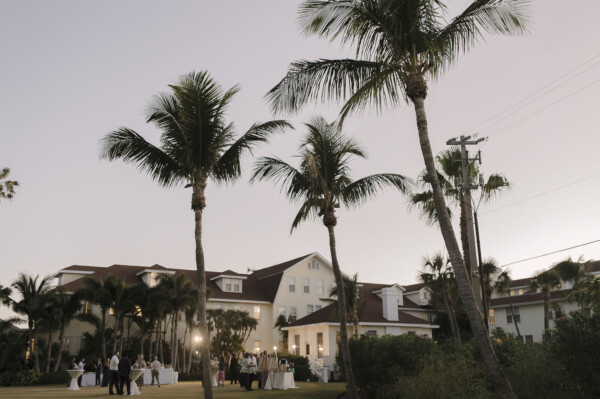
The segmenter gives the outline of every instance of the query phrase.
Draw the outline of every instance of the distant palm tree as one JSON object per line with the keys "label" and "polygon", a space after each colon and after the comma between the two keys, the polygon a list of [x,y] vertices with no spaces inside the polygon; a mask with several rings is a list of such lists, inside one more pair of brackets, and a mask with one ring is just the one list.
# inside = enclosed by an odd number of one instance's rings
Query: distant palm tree
{"label": "distant palm tree", "polygon": [[[359,319],[358,318],[358,307],[360,299],[359,292],[358,273],[356,273],[351,277],[344,275],[343,276],[346,304],[346,313],[349,319],[353,323],[354,329],[354,337],[358,337],[359,333],[358,326]],[[329,304],[335,304],[337,311],[337,300],[338,292],[337,285],[334,285],[329,292],[329,298],[321,298],[320,300]]]}
{"label": "distant palm tree", "polygon": [[575,286],[582,280],[586,278],[589,268],[590,262],[584,262],[581,258],[577,261],[575,261],[570,257],[565,260],[557,263],[554,268],[559,275],[562,280],[566,282],[572,282]]}
{"label": "distant palm tree", "polygon": [[567,300],[571,301],[575,301],[583,308],[588,307],[596,313],[600,312],[600,278],[596,277],[590,277],[582,280],[575,286],[572,292],[568,295]]}
{"label": "distant palm tree", "polygon": [[[321,219],[328,231],[333,269],[337,286],[343,287],[343,277],[337,257],[335,233],[337,218],[334,211],[343,204],[347,207],[356,206],[376,194],[383,187],[393,187],[405,194],[409,192],[410,180],[398,174],[377,174],[353,181],[350,176],[350,159],[354,156],[366,159],[365,151],[353,140],[345,138],[336,124],[328,124],[322,117],[315,117],[307,126],[308,130],[299,149],[300,169],[296,168],[275,157],[263,157],[256,162],[252,181],[261,180],[271,180],[281,185],[289,200],[300,202],[300,208],[292,224],[291,230],[295,229],[301,222],[310,218]],[[353,399],[358,397],[350,361],[346,323],[346,301],[344,289],[338,292],[338,310],[340,317],[340,346],[350,393]]]}
{"label": "distant palm tree", "polygon": [[455,312],[455,307],[452,292],[456,290],[456,285],[453,271],[449,260],[444,258],[441,253],[437,253],[432,257],[424,258],[422,264],[423,270],[419,275],[419,279],[432,293],[435,298],[442,303],[448,318],[452,334],[456,339],[460,340],[461,336]]}
{"label": "distant palm tree", "polygon": [[81,302],[84,297],[83,293],[81,291],[71,294],[67,294],[62,287],[59,286],[48,295],[49,297],[50,311],[52,312],[52,316],[56,322],[56,326],[59,332],[58,345],[59,343],[59,349],[56,355],[53,371],[58,371],[61,361],[64,335],[66,328],[72,320],[77,319],[85,321],[90,321],[90,319],[82,318],[78,317],[82,307]]}
{"label": "distant palm tree", "polygon": [[[147,115],[147,122],[152,123],[161,130],[161,148],[153,145],[136,132],[127,128],[121,128],[105,136],[101,143],[100,157],[112,160],[121,159],[129,163],[133,163],[164,187],[183,185],[192,188],[191,204],[195,217],[196,260],[198,292],[199,320],[202,335],[209,336],[206,318],[206,284],[204,254],[202,243],[202,219],[206,201],[205,191],[209,178],[216,182],[234,182],[241,174],[241,155],[250,151],[258,144],[266,142],[271,134],[292,126],[287,122],[279,120],[255,124],[243,135],[236,139],[233,124],[226,122],[225,113],[233,97],[240,89],[236,86],[226,91],[205,72],[193,72],[180,78],[178,84],[170,86],[171,92],[158,95],[150,105]],[[209,347],[205,344],[202,348],[203,378],[210,381]],[[204,394],[207,399],[213,399],[211,384],[204,384]]]}
{"label": "distant palm tree", "polygon": [[308,101],[345,100],[340,115],[342,120],[352,112],[363,110],[366,106],[373,105],[379,109],[395,107],[409,100],[414,105],[422,155],[428,172],[432,180],[432,192],[444,241],[455,271],[459,292],[476,342],[498,392],[501,398],[516,398],[512,388],[496,356],[472,290],[469,277],[454,232],[440,184],[437,177],[429,136],[425,105],[428,89],[426,80],[438,78],[454,64],[460,56],[483,38],[485,32],[507,35],[522,34],[525,30],[527,0],[475,0],[461,13],[453,18],[447,18],[445,5],[439,0],[359,0],[349,1],[306,0],[300,7],[299,16],[300,24],[305,34],[316,34],[342,43],[356,46],[357,59],[299,61],[292,64],[288,73],[267,95],[274,111],[297,111]]}
{"label": "distant palm tree", "polygon": [[40,320],[44,309],[43,305],[47,294],[51,288],[50,284],[54,276],[47,276],[38,281],[39,276],[33,277],[20,272],[18,277],[11,285],[14,290],[20,295],[21,299],[17,300],[10,298],[6,300],[10,305],[13,311],[18,314],[26,317],[28,329],[28,346],[29,356],[34,356],[34,366],[36,371],[40,371],[38,351],[39,346],[36,339],[36,334],[38,330]]}
{"label": "distant palm tree", "polygon": [[100,309],[100,313],[99,330],[101,338],[101,350],[103,361],[106,361],[107,357],[106,338],[106,319],[107,313],[112,307],[114,300],[112,293],[113,280],[117,278],[113,275],[109,275],[104,280],[100,280],[90,277],[85,277],[82,279],[83,287],[81,291],[83,297],[93,303],[98,305]]}
{"label": "distant palm tree", "polygon": [[511,291],[510,284],[512,280],[508,272],[504,270],[497,278],[494,284],[494,288],[497,293],[501,295],[508,295],[509,301],[509,308],[513,322],[515,326],[517,334],[519,340],[522,340],[522,336],[518,325],[518,321],[515,315],[514,309],[512,301]]}
{"label": "distant palm tree", "polygon": [[542,293],[544,304],[544,331],[549,330],[549,319],[550,321],[549,311],[550,295],[553,290],[561,286],[560,274],[554,269],[548,269],[550,270],[542,271],[535,275],[530,284],[531,289],[538,290]]}
{"label": "distant palm tree", "polygon": [[14,188],[20,184],[16,181],[12,181],[7,179],[7,178],[10,173],[10,168],[3,168],[0,172],[0,199],[10,199],[14,196],[15,192]]}

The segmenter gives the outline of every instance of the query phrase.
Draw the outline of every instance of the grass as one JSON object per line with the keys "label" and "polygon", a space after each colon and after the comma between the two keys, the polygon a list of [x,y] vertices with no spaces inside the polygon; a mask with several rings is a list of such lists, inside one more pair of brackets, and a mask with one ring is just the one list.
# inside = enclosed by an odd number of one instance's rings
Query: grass
{"label": "grass", "polygon": [[[238,385],[227,385],[223,388],[214,388],[215,399],[256,398],[298,399],[302,398],[321,399],[334,399],[345,390],[345,383],[318,383],[296,382],[297,389],[291,389],[284,391],[275,391],[254,390],[250,392],[242,392]],[[68,391],[65,385],[57,385],[22,387],[0,387],[0,399],[25,398],[108,398],[108,388],[92,387],[82,387],[80,391]],[[197,399],[202,397],[203,388],[200,382],[181,382],[175,385],[163,385],[159,388],[155,387],[143,386],[141,398],[170,398],[183,399],[192,398]]]}

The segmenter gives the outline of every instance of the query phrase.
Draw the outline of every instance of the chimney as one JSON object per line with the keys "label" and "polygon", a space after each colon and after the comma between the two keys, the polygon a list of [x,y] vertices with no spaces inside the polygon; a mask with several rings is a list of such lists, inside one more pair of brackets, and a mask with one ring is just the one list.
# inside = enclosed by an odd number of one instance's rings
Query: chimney
{"label": "chimney", "polygon": [[391,321],[398,321],[398,292],[397,288],[393,287],[384,287],[382,290],[382,294],[383,316],[386,320]]}

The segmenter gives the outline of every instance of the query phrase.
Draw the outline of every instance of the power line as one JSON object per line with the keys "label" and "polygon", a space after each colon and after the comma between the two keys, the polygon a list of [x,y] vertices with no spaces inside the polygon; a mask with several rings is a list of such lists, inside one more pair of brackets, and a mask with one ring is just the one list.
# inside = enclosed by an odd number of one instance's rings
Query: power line
{"label": "power line", "polygon": [[561,186],[552,189],[521,200],[513,203],[484,212],[480,214],[482,216],[491,213],[513,206],[542,196],[562,189],[581,182],[591,179],[595,177],[600,176],[600,172],[595,174]]}
{"label": "power line", "polygon": [[516,261],[501,266],[499,266],[503,268],[514,264],[523,262],[539,258],[558,253],[566,251],[572,249],[588,245],[595,243],[600,242],[600,238],[596,240],[581,244],[577,245],[567,248],[555,251],[540,255],[520,260]]}
{"label": "power line", "polygon": [[[539,89],[535,91],[529,95],[523,98],[511,106],[508,107],[490,117],[472,128],[468,131],[473,131],[482,125],[511,109],[540,92],[551,86],[551,85],[569,75],[580,68],[589,63],[600,57],[600,53],[599,53],[589,59],[566,73],[553,80]],[[575,77],[597,65],[595,64],[581,72],[577,75]],[[574,77],[570,79],[566,81],[571,81]]]}

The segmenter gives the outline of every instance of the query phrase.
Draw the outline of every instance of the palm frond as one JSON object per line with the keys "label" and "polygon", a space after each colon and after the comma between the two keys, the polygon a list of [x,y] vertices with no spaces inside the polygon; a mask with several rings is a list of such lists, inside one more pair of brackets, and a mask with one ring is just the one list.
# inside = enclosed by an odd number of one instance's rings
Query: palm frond
{"label": "palm frond", "polygon": [[253,174],[250,181],[252,182],[256,181],[269,180],[273,181],[276,185],[280,185],[281,189],[292,202],[308,194],[311,185],[307,178],[298,170],[277,157],[261,157],[255,162]]}
{"label": "palm frond", "polygon": [[503,174],[491,174],[486,182],[482,188],[482,198],[484,201],[488,201],[498,195],[505,190],[509,190],[512,186],[510,182],[506,178]]}
{"label": "palm frond", "polygon": [[311,219],[315,219],[319,217],[320,213],[321,205],[318,199],[313,198],[309,198],[302,204],[292,223],[290,230],[290,234],[298,227],[300,223],[306,220]]}
{"label": "palm frond", "polygon": [[341,198],[346,206],[355,206],[362,203],[376,194],[380,190],[384,188],[394,188],[398,190],[403,194],[410,195],[414,184],[412,180],[404,176],[397,174],[375,174],[357,180],[345,187]]}

